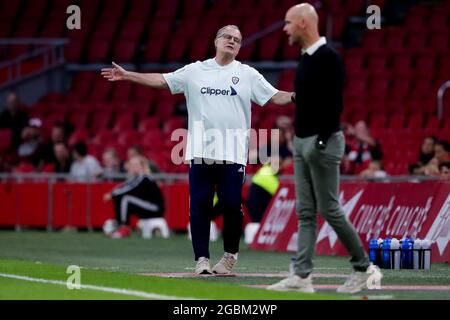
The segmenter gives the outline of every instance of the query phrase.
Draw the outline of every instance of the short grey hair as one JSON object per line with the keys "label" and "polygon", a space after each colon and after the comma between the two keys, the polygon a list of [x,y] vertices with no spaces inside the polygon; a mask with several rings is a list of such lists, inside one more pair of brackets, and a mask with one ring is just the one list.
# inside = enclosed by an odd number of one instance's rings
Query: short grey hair
{"label": "short grey hair", "polygon": [[237,30],[241,35],[242,38],[242,34],[238,26],[234,25],[227,25],[221,28],[217,31],[216,38],[220,37],[224,31],[225,29],[230,28]]}

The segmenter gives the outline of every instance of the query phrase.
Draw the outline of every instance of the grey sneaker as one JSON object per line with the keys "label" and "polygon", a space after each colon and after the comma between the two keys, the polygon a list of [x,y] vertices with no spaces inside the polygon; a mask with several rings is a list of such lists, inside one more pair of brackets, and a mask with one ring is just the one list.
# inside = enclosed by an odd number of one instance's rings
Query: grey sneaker
{"label": "grey sneaker", "polygon": [[209,259],[204,257],[200,257],[197,262],[196,268],[195,269],[195,273],[198,274],[212,274]]}
{"label": "grey sneaker", "polygon": [[[383,275],[378,267],[371,264],[368,268],[366,272],[361,272],[353,271],[352,273],[346,281],[342,286],[338,287],[337,292],[340,293],[347,293],[351,294],[359,292],[366,289],[373,289],[368,287],[370,282],[369,277],[378,282],[382,279]],[[378,290],[379,288],[374,287]]]}
{"label": "grey sneaker", "polygon": [[267,287],[266,290],[283,291],[294,291],[308,293],[314,293],[315,291],[312,284],[312,279],[311,275],[304,279],[299,276],[294,274],[274,284]]}
{"label": "grey sneaker", "polygon": [[213,273],[218,274],[230,274],[234,266],[237,262],[237,259],[235,259],[234,255],[229,253],[224,253],[223,257],[221,259],[213,268]]}

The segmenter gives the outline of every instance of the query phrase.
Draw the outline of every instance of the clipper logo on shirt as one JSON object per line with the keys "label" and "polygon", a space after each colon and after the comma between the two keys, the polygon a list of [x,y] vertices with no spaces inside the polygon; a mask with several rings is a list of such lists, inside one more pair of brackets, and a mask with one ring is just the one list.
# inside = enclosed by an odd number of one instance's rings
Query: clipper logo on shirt
{"label": "clipper logo on shirt", "polygon": [[232,87],[230,85],[230,89],[232,90],[226,90],[217,88],[203,87],[201,89],[201,94],[204,94],[217,96],[221,95],[228,96],[233,96],[237,95],[237,94],[236,90]]}

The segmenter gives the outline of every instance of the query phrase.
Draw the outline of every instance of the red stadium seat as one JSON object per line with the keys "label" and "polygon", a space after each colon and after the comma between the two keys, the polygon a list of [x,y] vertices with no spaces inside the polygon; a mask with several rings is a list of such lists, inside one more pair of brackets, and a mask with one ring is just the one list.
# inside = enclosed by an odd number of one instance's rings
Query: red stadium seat
{"label": "red stadium seat", "polygon": [[442,10],[433,13],[428,16],[427,27],[430,30],[436,31],[440,30],[445,29],[450,26],[449,25],[449,15],[447,11],[440,9]]}
{"label": "red stadium seat", "polygon": [[158,2],[157,10],[155,14],[155,18],[170,20],[174,19],[178,8],[179,2],[179,0],[164,0],[166,1],[162,1]]}
{"label": "red stadium seat", "polygon": [[416,30],[408,30],[408,34],[407,34],[405,42],[405,46],[407,49],[416,51],[418,50],[422,50],[425,48],[425,44],[427,39],[427,33],[422,30],[424,29],[422,29],[418,31]]}
{"label": "red stadium seat", "polygon": [[[345,64],[348,75],[349,74],[361,73],[364,67],[365,63],[365,55],[363,50],[359,48],[354,48],[346,51],[345,56]],[[298,51],[297,49],[297,53],[298,55]]]}
{"label": "red stadium seat", "polygon": [[167,44],[167,40],[168,40],[166,36],[160,35],[160,36],[152,38],[148,41],[146,46],[145,53],[145,60],[149,62],[158,62],[160,61],[165,50]]}
{"label": "red stadium seat", "polygon": [[450,49],[449,42],[449,36],[448,31],[444,29],[445,30],[434,32],[429,39],[428,44],[429,47],[434,49],[435,50],[445,50]]}
{"label": "red stadium seat", "polygon": [[88,123],[89,117],[89,113],[86,111],[74,111],[70,114],[69,121],[76,129],[79,129],[86,128]]}
{"label": "red stadium seat", "polygon": [[129,101],[132,89],[132,84],[129,82],[120,82],[115,84],[113,89],[112,92],[112,96],[111,100],[115,102],[125,102]]}
{"label": "red stadium seat", "polygon": [[127,113],[123,114],[117,114],[115,124],[113,128],[113,131],[117,132],[128,131],[133,129],[134,127],[134,114],[130,113]]}
{"label": "red stadium seat", "polygon": [[389,89],[390,80],[384,76],[377,76],[379,77],[373,76],[375,77],[372,77],[369,83],[368,90],[368,97],[370,98],[380,96],[387,96]]}
{"label": "red stadium seat", "polygon": [[92,142],[93,143],[97,145],[102,146],[108,145],[113,143],[118,140],[117,139],[116,133],[110,130],[105,129],[98,131],[96,135],[93,137]]}
{"label": "red stadium seat", "polygon": [[365,34],[364,38],[362,40],[362,45],[363,47],[368,49],[373,48],[378,48],[382,47],[382,45],[384,37],[384,32],[382,29],[380,30],[375,29]]}
{"label": "red stadium seat", "polygon": [[185,17],[189,17],[196,18],[201,16],[205,9],[206,1],[207,0],[184,0],[183,2],[182,0],[183,8],[183,16]]}
{"label": "red stadium seat", "polygon": [[112,42],[108,39],[93,39],[89,47],[88,54],[88,60],[91,62],[102,62],[106,61],[110,49],[111,43]]}
{"label": "red stadium seat", "polygon": [[138,131],[143,133],[149,131],[151,131],[157,129],[159,130],[160,121],[159,118],[155,117],[149,117],[140,121],[138,128]]}
{"label": "red stadium seat", "polygon": [[352,74],[354,75],[349,75],[346,85],[346,90],[345,92],[347,96],[352,97],[362,97],[365,95],[367,87],[367,76],[364,74]]}
{"label": "red stadium seat", "polygon": [[64,52],[65,54],[65,59],[70,62],[77,62],[80,60],[83,48],[83,42],[79,41],[72,40],[66,47]]}
{"label": "red stadium seat", "polygon": [[163,127],[163,132],[164,132],[170,135],[174,130],[182,128],[182,129],[186,128],[186,121],[184,117],[174,117],[164,122]]}
{"label": "red stadium seat", "polygon": [[377,131],[378,130],[383,129],[385,128],[387,124],[387,120],[385,115],[383,114],[376,114],[372,116],[370,122],[370,129],[373,130]]}
{"label": "red stadium seat", "polygon": [[398,76],[393,79],[390,88],[390,97],[396,99],[394,98],[399,98],[403,99],[404,98],[408,95],[410,87],[410,77],[402,76]]}
{"label": "red stadium seat", "polygon": [[410,76],[411,72],[412,61],[412,57],[410,53],[409,52],[399,51],[401,52],[397,52],[392,55],[391,64],[391,68],[392,72],[396,75],[405,75]]}
{"label": "red stadium seat", "polygon": [[71,147],[72,146],[79,142],[84,142],[86,143],[89,139],[89,134],[87,130],[85,129],[78,129],[72,133],[68,141],[68,143]]}
{"label": "red stadium seat", "polygon": [[369,71],[373,74],[381,74],[385,72],[386,72],[387,62],[388,58],[387,60],[388,55],[385,51],[375,50],[369,53],[368,62],[368,67]]}
{"label": "red stadium seat", "polygon": [[440,120],[435,116],[429,116],[427,120],[426,129],[434,129],[439,130],[441,129]]}
{"label": "red stadium seat", "polygon": [[16,173],[31,173],[35,171],[35,170],[34,166],[30,163],[26,162],[21,162],[20,164],[15,167],[13,171]]}
{"label": "red stadium seat", "polygon": [[204,60],[207,57],[210,47],[209,39],[206,37],[202,37],[198,36],[200,37],[195,37],[193,41],[192,42],[189,53],[189,59],[192,61],[200,60]]}
{"label": "red stadium seat", "polygon": [[280,46],[282,35],[280,32],[275,32],[271,34],[264,38],[259,41],[259,59],[264,60],[274,60]]}
{"label": "red stadium seat", "polygon": [[412,114],[409,119],[408,122],[407,128],[415,131],[419,130],[423,128],[424,121],[423,116],[422,114]]}
{"label": "red stadium seat", "polygon": [[157,104],[155,108],[155,115],[163,121],[165,121],[169,119],[174,113],[176,108],[176,100],[174,99],[162,99],[157,102]]}
{"label": "red stadium seat", "polygon": [[0,155],[4,152],[8,151],[11,145],[12,133],[13,132],[9,129],[0,129]]}
{"label": "red stadium seat", "polygon": [[187,36],[183,34],[176,34],[172,39],[168,46],[167,51],[166,57],[167,61],[172,62],[174,62],[183,61],[188,47],[188,45],[191,41],[190,37]]}
{"label": "red stadium seat", "polygon": [[65,22],[66,20],[65,17],[53,20],[48,20],[48,21],[44,28],[40,33],[39,35],[40,37],[49,38],[60,38],[64,36],[66,32],[67,28]]}
{"label": "red stadium seat", "polygon": [[405,33],[403,28],[397,27],[392,27],[387,29],[387,33],[384,39],[384,46],[390,50],[392,51],[395,50],[402,50],[404,47],[404,37]]}
{"label": "red stadium seat", "polygon": [[135,145],[141,142],[141,133],[138,132],[133,130],[127,130],[129,131],[125,131],[119,132],[117,142],[121,145],[127,147],[134,145]]}
{"label": "red stadium seat", "polygon": [[111,113],[107,111],[94,111],[91,118],[91,122],[90,127],[93,132],[97,132],[103,129],[107,129],[109,125],[111,118]]}
{"label": "red stadium seat", "polygon": [[164,146],[165,138],[161,131],[159,130],[154,130],[152,131],[148,131],[143,134],[141,141],[141,143],[146,150],[161,150]]}
{"label": "red stadium seat", "polygon": [[434,71],[435,61],[435,56],[433,52],[422,52],[424,53],[417,54],[415,60],[415,70],[418,74],[422,75],[426,75],[430,74],[430,72]]}
{"label": "red stadium seat", "polygon": [[41,172],[46,173],[51,173],[55,172],[55,164],[53,163],[49,163],[47,164],[46,164],[42,167]]}
{"label": "red stadium seat", "polygon": [[137,39],[129,39],[119,38],[116,42],[113,52],[114,59],[118,62],[130,62],[132,61],[136,51],[138,44],[138,43]]}
{"label": "red stadium seat", "polygon": [[89,96],[89,101],[92,102],[104,102],[109,100],[110,93],[112,88],[112,83],[104,79],[98,77],[98,78],[95,79],[92,89]]}
{"label": "red stadium seat", "polygon": [[131,3],[131,7],[127,17],[128,21],[132,20],[137,21],[135,20],[140,20],[145,21],[147,18],[149,14],[153,4],[153,1],[149,0],[145,1],[139,0],[128,0],[130,1],[127,1]]}

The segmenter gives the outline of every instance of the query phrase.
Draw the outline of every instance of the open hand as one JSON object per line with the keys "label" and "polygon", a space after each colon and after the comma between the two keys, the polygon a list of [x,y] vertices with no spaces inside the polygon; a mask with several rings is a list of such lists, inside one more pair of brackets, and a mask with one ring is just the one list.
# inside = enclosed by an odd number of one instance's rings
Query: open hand
{"label": "open hand", "polygon": [[124,80],[127,72],[125,69],[113,62],[112,63],[113,67],[111,68],[105,68],[101,69],[101,75],[106,79],[109,81],[117,81]]}

